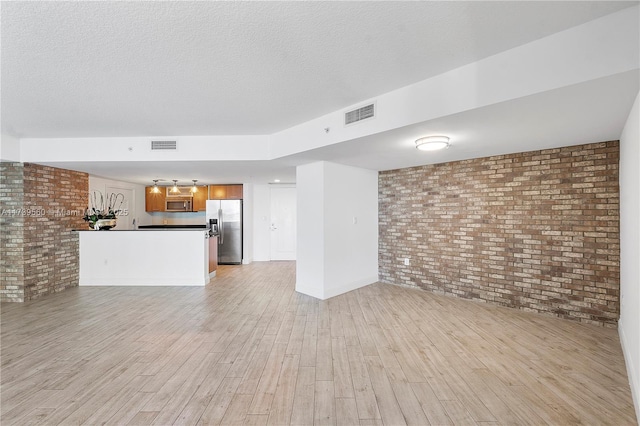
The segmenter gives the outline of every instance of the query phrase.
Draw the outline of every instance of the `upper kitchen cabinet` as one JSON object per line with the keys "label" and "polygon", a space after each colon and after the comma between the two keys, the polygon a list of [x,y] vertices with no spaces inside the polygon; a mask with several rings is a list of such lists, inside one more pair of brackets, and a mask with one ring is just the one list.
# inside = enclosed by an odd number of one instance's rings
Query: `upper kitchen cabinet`
{"label": "upper kitchen cabinet", "polygon": [[160,191],[161,192],[157,193],[152,192],[154,187],[150,186],[145,188],[145,210],[148,212],[165,212],[165,207],[166,193],[163,187]]}
{"label": "upper kitchen cabinet", "polygon": [[243,184],[235,184],[233,185],[209,185],[209,199],[214,200],[222,200],[243,199]]}
{"label": "upper kitchen cabinet", "polygon": [[235,185],[226,185],[227,187],[227,198],[225,199],[243,199],[243,185],[239,184]]}
{"label": "upper kitchen cabinet", "polygon": [[206,211],[206,202],[208,198],[208,186],[197,186],[198,191],[193,193],[193,198],[192,209],[194,212],[201,211]]}
{"label": "upper kitchen cabinet", "polygon": [[227,185],[210,185],[209,188],[209,199],[214,200],[221,200],[226,199],[227,190],[226,189]]}

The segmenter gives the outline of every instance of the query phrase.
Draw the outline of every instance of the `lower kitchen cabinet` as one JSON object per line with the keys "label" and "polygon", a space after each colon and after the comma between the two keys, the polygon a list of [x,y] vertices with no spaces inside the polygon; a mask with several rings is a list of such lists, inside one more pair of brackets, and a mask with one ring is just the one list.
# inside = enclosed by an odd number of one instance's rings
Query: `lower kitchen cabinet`
{"label": "lower kitchen cabinet", "polygon": [[218,236],[210,236],[209,239],[209,274],[217,270],[218,264]]}

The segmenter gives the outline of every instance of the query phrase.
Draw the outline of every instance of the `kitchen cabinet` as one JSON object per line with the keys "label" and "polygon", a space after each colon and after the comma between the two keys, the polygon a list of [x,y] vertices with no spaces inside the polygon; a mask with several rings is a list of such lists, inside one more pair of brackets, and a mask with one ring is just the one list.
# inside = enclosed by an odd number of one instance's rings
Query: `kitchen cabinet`
{"label": "kitchen cabinet", "polygon": [[146,212],[165,212],[165,207],[166,193],[164,188],[160,188],[160,193],[152,193],[153,185],[145,188],[145,208]]}
{"label": "kitchen cabinet", "polygon": [[243,199],[243,184],[232,184],[230,185],[209,185],[209,199],[214,200],[224,200]]}
{"label": "kitchen cabinet", "polygon": [[209,242],[209,254],[208,265],[209,263],[208,270],[209,274],[217,270],[218,264],[218,236],[210,236],[208,240]]}
{"label": "kitchen cabinet", "polygon": [[226,199],[226,195],[227,191],[226,189],[227,185],[210,185],[209,188],[209,199],[214,200],[221,200]]}
{"label": "kitchen cabinet", "polygon": [[227,185],[227,195],[226,193],[227,198],[225,199],[243,199],[243,185],[239,184],[240,185]]}
{"label": "kitchen cabinet", "polygon": [[206,211],[206,202],[208,198],[208,186],[197,186],[198,191],[193,194],[192,211],[196,212],[201,211]]}

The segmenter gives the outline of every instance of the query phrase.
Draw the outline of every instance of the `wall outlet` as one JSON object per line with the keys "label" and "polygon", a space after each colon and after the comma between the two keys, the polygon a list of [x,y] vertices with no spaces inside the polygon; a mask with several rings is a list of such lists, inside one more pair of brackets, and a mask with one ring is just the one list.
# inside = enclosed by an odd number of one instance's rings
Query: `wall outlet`
{"label": "wall outlet", "polygon": [[404,264],[405,266],[409,266],[410,264],[410,259],[408,258],[404,258]]}
{"label": "wall outlet", "polygon": [[352,221],[354,225],[357,224],[358,220],[357,217],[354,216],[352,220]]}
{"label": "wall outlet", "polygon": [[164,219],[163,222],[164,225],[168,224],[168,220]]}

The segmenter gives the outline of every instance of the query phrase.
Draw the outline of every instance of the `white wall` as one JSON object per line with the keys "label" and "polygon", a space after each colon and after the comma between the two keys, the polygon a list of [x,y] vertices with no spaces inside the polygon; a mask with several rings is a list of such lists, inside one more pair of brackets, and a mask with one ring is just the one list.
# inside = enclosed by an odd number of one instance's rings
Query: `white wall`
{"label": "white wall", "polygon": [[10,135],[6,134],[0,134],[0,161],[5,161],[20,162],[20,143],[19,139]]}
{"label": "white wall", "polygon": [[361,287],[376,282],[378,277],[378,173],[374,171],[326,162],[319,162],[297,167],[298,221],[298,238],[296,291],[322,299],[326,299]]}
{"label": "white wall", "polygon": [[640,92],[636,99],[620,139],[620,236],[621,272],[620,276],[621,310],[619,325],[619,332],[624,354],[636,411],[636,415],[640,419],[640,262]]}
{"label": "white wall", "polygon": [[79,231],[79,286],[204,286],[209,282],[208,261],[208,241],[205,230],[142,230],[134,232],[121,232],[113,231],[105,232]]}
{"label": "white wall", "polygon": [[324,162],[318,162],[296,167],[297,199],[297,216],[296,291],[321,299],[325,299],[324,291],[325,251],[325,227],[324,212],[325,208],[324,181]]}
{"label": "white wall", "polygon": [[253,248],[254,232],[253,228],[254,224],[254,207],[253,184],[245,183],[243,185],[243,260],[243,264],[250,264],[253,260]]}
{"label": "white wall", "polygon": [[[236,160],[268,160],[268,136],[254,135],[208,136],[156,136],[145,137],[111,137],[89,138],[21,138],[21,154],[23,162],[53,162],[94,161],[98,162],[111,161],[213,161]],[[150,140],[175,140],[177,144],[177,150],[164,150],[151,151]],[[86,146],[109,146],[110,150],[89,150]]]}
{"label": "white wall", "polygon": [[325,202],[324,206],[325,224],[325,297],[331,297],[378,281],[378,172],[326,162],[325,167]]}
{"label": "white wall", "polygon": [[136,219],[136,225],[148,225],[152,224],[153,217],[145,211],[145,187],[142,185],[108,179],[89,175],[89,194],[91,194],[95,191],[99,191],[103,194],[107,193],[106,188],[109,186],[130,189],[134,192],[134,199],[129,214]]}

